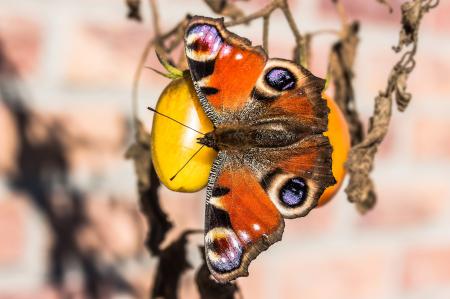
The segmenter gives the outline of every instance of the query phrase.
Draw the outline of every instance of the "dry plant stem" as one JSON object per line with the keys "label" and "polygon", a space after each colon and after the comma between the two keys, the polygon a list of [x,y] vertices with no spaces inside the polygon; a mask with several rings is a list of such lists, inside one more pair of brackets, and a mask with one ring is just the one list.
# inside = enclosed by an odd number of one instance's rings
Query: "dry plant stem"
{"label": "dry plant stem", "polygon": [[144,127],[140,121],[136,121],[135,141],[128,149],[125,155],[127,159],[133,160],[138,186],[140,207],[144,214],[149,227],[146,240],[146,246],[151,254],[156,255],[160,254],[160,244],[164,240],[166,233],[172,228],[172,223],[168,220],[166,215],[159,205],[158,190],[160,184],[155,171],[152,165],[150,155],[150,135],[145,131]]}
{"label": "dry plant stem", "polygon": [[338,30],[330,29],[322,29],[324,30],[320,30],[309,32],[308,34],[312,36],[310,37],[315,37],[315,36],[328,34],[333,35],[339,36],[342,33]]}
{"label": "dry plant stem", "polygon": [[[158,38],[156,36],[151,38],[146,44],[140,57],[134,76],[133,80],[132,95],[132,115],[134,128],[136,131],[136,123],[139,119],[138,115],[138,111],[139,85],[143,70],[146,62],[151,50],[157,42],[160,46],[161,52],[166,56],[174,49],[182,42],[182,38],[184,31],[184,29],[187,24],[187,18],[180,22],[173,28],[166,33],[160,34]],[[166,51],[163,46],[164,41],[172,37],[172,36],[176,36],[176,42],[170,45]]]}
{"label": "dry plant stem", "polygon": [[249,15],[238,18],[238,19],[227,22],[225,22],[225,27],[230,27],[243,24],[247,24],[252,21],[259,18],[270,15],[275,9],[280,8],[280,0],[275,0],[266,5],[265,7],[258,11]]}
{"label": "dry plant stem", "polygon": [[137,122],[139,121],[138,114],[138,96],[140,79],[144,68],[145,62],[154,44],[154,40],[152,37],[152,39],[148,41],[142,53],[135,72],[133,80],[132,93],[132,111],[133,127],[136,134],[137,128]]}
{"label": "dry plant stem", "polygon": [[400,33],[399,45],[393,49],[396,51],[402,51],[403,47],[412,45],[411,49],[404,53],[400,59],[394,66],[389,76],[386,88],[375,99],[374,113],[370,120],[370,126],[367,134],[363,141],[352,148],[350,152],[346,167],[350,176],[349,184],[345,190],[348,196],[350,202],[354,202],[358,210],[363,213],[372,208],[376,201],[376,195],[373,184],[369,176],[373,168],[375,155],[379,146],[387,134],[392,114],[392,106],[393,98],[395,97],[399,110],[404,112],[412,96],[406,91],[406,85],[408,77],[415,67],[415,55],[417,51],[418,43],[418,34],[420,23],[424,14],[438,5],[439,1],[412,0],[402,4],[402,29]]}
{"label": "dry plant stem", "polygon": [[354,73],[353,69],[359,43],[359,39],[358,34],[359,30],[359,26],[357,22],[350,24],[343,24],[343,27],[340,33],[340,38],[332,47],[329,60],[328,78],[332,80],[335,89],[334,98],[344,115],[348,124],[351,137],[352,146],[361,142],[364,136],[363,126],[356,108],[355,94],[353,85]]}
{"label": "dry plant stem", "polygon": [[225,23],[225,26],[228,27],[234,26],[242,24],[246,24],[254,20],[263,17],[263,45],[264,49],[268,50],[268,35],[267,35],[269,24],[269,18],[273,11],[277,9],[281,9],[294,36],[295,40],[294,61],[300,64],[305,65],[307,60],[302,54],[306,46],[305,41],[301,34],[289,8],[287,0],[274,0],[260,10],[252,14]]}
{"label": "dry plant stem", "polygon": [[156,38],[159,39],[159,38],[161,34],[160,23],[157,2],[156,4],[156,0],[149,0],[152,14],[153,26]]}
{"label": "dry plant stem", "polygon": [[234,20],[243,16],[244,12],[236,5],[236,1],[220,0],[203,0],[210,8],[211,10],[217,14],[221,15],[224,17],[229,17]]}
{"label": "dry plant stem", "polygon": [[386,0],[375,0],[381,4],[385,5],[389,10],[390,14],[391,13],[393,12],[393,8],[391,4]]}
{"label": "dry plant stem", "polygon": [[329,62],[329,68],[327,77],[333,81],[335,89],[335,100],[343,113],[349,126],[351,138],[351,144],[354,145],[361,142],[364,136],[364,129],[356,107],[356,102],[353,84],[354,72],[354,63],[356,58],[357,50],[359,43],[359,22],[350,23],[343,4],[340,0],[331,0],[335,5],[338,14],[341,21],[340,39],[332,46]]}
{"label": "dry plant stem", "polygon": [[269,55],[268,48],[268,43],[269,27],[270,15],[267,15],[263,17],[263,47],[268,55]]}
{"label": "dry plant stem", "polygon": [[348,17],[346,13],[345,8],[344,6],[340,0],[332,0],[336,6],[337,11],[339,16],[341,20],[343,30],[347,26],[349,22],[348,20]]}
{"label": "dry plant stem", "polygon": [[287,1],[282,1],[284,5],[281,8],[290,28],[294,36],[295,40],[295,44],[296,44],[294,52],[294,60],[297,64],[306,65],[307,61],[306,56],[302,55],[305,51],[306,45],[305,46],[305,41],[299,31],[296,23],[288,6],[288,5]]}

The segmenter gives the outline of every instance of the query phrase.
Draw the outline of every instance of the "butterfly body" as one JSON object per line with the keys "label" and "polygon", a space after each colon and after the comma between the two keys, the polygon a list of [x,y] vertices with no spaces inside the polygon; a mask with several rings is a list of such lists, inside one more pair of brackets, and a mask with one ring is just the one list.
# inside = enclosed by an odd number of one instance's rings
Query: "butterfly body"
{"label": "butterfly body", "polygon": [[328,107],[321,95],[325,81],[314,76],[306,69],[290,61],[282,59],[269,59],[261,47],[252,47],[250,42],[226,30],[221,19],[194,17],[186,29],[185,40],[185,50],[193,82],[202,107],[214,126],[213,130],[198,138],[196,142],[216,150],[218,154],[211,169],[206,192],[205,237],[206,258],[210,271],[217,281],[226,282],[248,273],[247,268],[253,259],[272,244],[280,240],[284,229],[284,218],[295,218],[304,216],[315,207],[324,190],[335,183],[331,168],[332,150],[328,138],[322,134],[327,130]]}
{"label": "butterfly body", "polygon": [[302,138],[306,134],[298,127],[296,127],[286,121],[280,120],[265,120],[257,122],[250,122],[225,125],[221,126],[199,139],[199,143],[213,148],[219,151],[226,150],[245,151],[254,148],[274,148],[287,146],[294,143]]}

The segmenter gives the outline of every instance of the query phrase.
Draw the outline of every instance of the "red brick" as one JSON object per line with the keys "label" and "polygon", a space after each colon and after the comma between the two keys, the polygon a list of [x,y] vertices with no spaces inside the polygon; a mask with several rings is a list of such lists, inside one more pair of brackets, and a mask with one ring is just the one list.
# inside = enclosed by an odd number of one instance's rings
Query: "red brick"
{"label": "red brick", "polygon": [[108,104],[100,104],[87,103],[83,104],[71,104],[71,108],[63,111],[41,112],[44,120],[48,121],[52,125],[62,126],[67,138],[63,141],[67,143],[70,166],[74,169],[83,169],[94,170],[105,169],[110,165],[123,160],[123,154],[125,150],[125,137],[127,133],[126,121],[122,112],[117,109],[114,105]]}
{"label": "red brick", "polygon": [[143,245],[145,236],[144,225],[137,206],[131,202],[123,201],[115,201],[99,198],[91,198],[87,201],[87,216],[89,223],[80,234],[78,239],[82,247],[88,250],[95,250],[103,260],[114,260],[118,258],[123,259],[129,258],[135,256],[144,250]]}
{"label": "red brick", "polygon": [[[31,124],[28,133],[33,142],[45,142],[49,138],[50,128],[54,134],[56,128],[61,129],[62,137],[62,141],[67,148],[70,167],[75,170],[81,169],[86,170],[95,171],[107,168],[111,164],[124,161],[123,156],[125,149],[125,139],[128,132],[124,114],[113,105],[109,104],[94,104],[90,103],[78,104],[70,104],[70,109],[62,111],[53,110],[39,111],[31,118]],[[8,118],[7,112],[0,107],[0,116],[6,115],[0,119],[0,126],[5,126],[5,138],[0,141],[0,145],[4,145],[4,151],[5,155],[0,156],[0,170],[13,168],[12,163],[16,146],[14,128]]]}
{"label": "red brick", "polygon": [[409,290],[417,290],[423,288],[447,287],[450,283],[450,245],[438,245],[409,249],[404,258],[403,287]]}
{"label": "red brick", "polygon": [[1,102],[1,97],[0,100],[0,133],[1,131],[0,146],[1,151],[0,158],[0,173],[6,173],[14,171],[15,167],[16,167],[15,162],[18,144],[15,122],[10,112]]}
{"label": "red brick", "polygon": [[266,282],[268,267],[269,258],[268,254],[262,254],[262,259],[257,259],[252,262],[249,267],[249,276],[240,278],[236,281],[239,287],[244,298],[267,298],[266,294],[267,294]]}
{"label": "red brick", "polygon": [[444,161],[450,161],[450,136],[448,133],[448,129],[450,125],[450,120],[442,117],[438,118],[428,115],[428,117],[425,115],[416,121],[412,130],[414,132],[412,145],[414,157],[422,161],[438,162],[441,163]]}
{"label": "red brick", "polygon": [[397,146],[403,151],[406,150],[401,145],[402,139],[403,141],[403,136],[399,135],[398,126],[401,119],[402,115],[397,115],[392,117],[390,122],[389,129],[383,141],[380,145],[377,154],[377,158],[376,156],[377,161],[381,161],[384,159],[389,160],[392,156]]}
{"label": "red brick", "polygon": [[0,299],[57,299],[61,298],[61,294],[51,286],[45,286],[37,290],[27,291],[19,290],[13,293],[9,294],[0,294]]}
{"label": "red brick", "polygon": [[299,294],[303,298],[327,299],[331,298],[338,299],[344,299],[382,298],[386,291],[387,287],[387,282],[385,278],[389,270],[389,258],[382,253],[373,251],[359,253],[354,251],[348,252],[333,252],[330,250],[313,256],[300,252],[295,252],[294,255],[283,255],[283,260],[266,275],[272,276],[271,284],[275,283],[277,294],[280,294],[280,298],[299,298]]}
{"label": "red brick", "polygon": [[[415,106],[415,100],[421,104],[425,103],[429,106],[430,102],[440,103],[441,101],[445,102],[450,91],[450,88],[446,79],[446,74],[450,73],[450,62],[446,54],[435,53],[435,45],[422,43],[418,52],[416,61],[417,61],[416,67],[410,77],[408,84],[408,89],[413,95],[413,102],[411,105]],[[424,35],[428,33],[427,31],[423,31]]]}
{"label": "red brick", "polygon": [[[322,39],[318,38],[312,42],[311,47],[311,53],[309,69],[314,75],[325,79],[328,72],[328,67],[330,51],[330,47],[332,44],[332,42],[327,43]],[[329,84],[328,89],[326,93],[331,96],[333,95],[332,89],[332,84]]]}
{"label": "red brick", "polygon": [[25,16],[12,16],[1,13],[0,16],[0,46],[5,52],[7,58],[12,62],[21,75],[27,75],[36,71],[39,66],[43,35],[41,25],[39,22],[32,18]]}
{"label": "red brick", "polygon": [[447,198],[450,190],[445,183],[431,182],[427,184],[427,188],[423,188],[423,180],[416,184],[407,180],[403,180],[402,182],[400,178],[394,182],[388,182],[381,180],[375,180],[378,193],[378,201],[376,207],[371,211],[362,217],[358,217],[357,228],[367,228],[388,229],[390,230],[412,228],[432,223],[434,219],[440,216],[446,203],[445,198]]}
{"label": "red brick", "polygon": [[[124,20],[111,24],[89,23],[82,23],[75,31],[71,40],[72,41],[67,59],[65,78],[70,86],[87,87],[93,87],[97,88],[100,86],[115,87],[119,86],[126,87],[131,87],[131,82],[142,52],[147,41],[152,37],[152,33],[143,24],[135,23]],[[145,78],[155,80],[152,84],[164,82],[163,78],[154,74],[148,75],[151,71],[145,69],[143,74]],[[159,65],[152,50],[149,61],[145,64],[154,67]]]}
{"label": "red brick", "polygon": [[[346,12],[350,19],[356,19],[362,21],[368,21],[384,23],[399,23],[400,19],[400,4],[403,2],[400,0],[395,0],[389,1],[392,5],[394,9],[394,13],[390,14],[386,6],[382,5],[376,1],[362,1],[346,0],[342,0]],[[322,12],[328,17],[332,17],[337,18],[339,17],[331,0],[320,0],[320,4],[319,6]]]}
{"label": "red brick", "polygon": [[136,298],[150,298],[149,293],[150,294],[153,281],[152,280],[155,274],[155,266],[148,266],[148,263],[146,263],[136,271],[134,271],[131,273],[126,273],[126,277],[130,284],[134,289],[137,293]]}
{"label": "red brick", "polygon": [[[442,55],[433,50],[433,46],[422,44],[416,58],[416,67],[410,76],[407,85],[407,89],[413,96],[409,109],[422,105],[439,104],[445,101],[450,89],[445,79],[446,74],[450,72],[450,62]],[[358,100],[358,107],[363,107],[372,101],[379,91],[385,88],[388,79],[389,73],[393,66],[402,56],[394,54],[389,48],[391,45],[387,43],[377,47],[378,51],[369,51],[364,48],[359,53],[355,71],[362,84],[356,85]],[[394,118],[401,118],[408,117],[403,115],[394,113]],[[397,110],[396,105],[393,109]]]}
{"label": "red brick", "polygon": [[322,207],[316,209],[312,211],[305,217],[298,218],[290,220],[291,219],[285,219],[285,231],[283,237],[283,241],[288,241],[291,239],[297,239],[302,236],[309,236],[313,235],[316,236],[321,233],[327,232],[331,229],[335,219],[336,209],[339,205],[345,203],[344,193],[340,193],[335,197],[333,198],[331,202]]}
{"label": "red brick", "polygon": [[362,84],[355,86],[357,94],[357,102],[359,109],[364,108],[363,105],[370,106],[369,113],[373,113],[373,102],[378,93],[385,88],[388,81],[389,72],[400,57],[395,55],[393,51],[390,49],[393,44],[386,43],[384,44],[379,44],[374,52],[372,51],[373,47],[371,49],[361,48],[357,55],[355,68],[356,80]]}
{"label": "red brick", "polygon": [[104,103],[84,103],[70,104],[70,108],[60,112],[56,112],[54,116],[56,120],[61,122],[71,137],[76,138],[83,139],[101,144],[106,144],[114,148],[123,144],[126,132],[126,120],[123,112],[118,109],[118,107],[106,102]]}
{"label": "red brick", "polygon": [[160,192],[160,201],[162,208],[167,212],[169,219],[174,223],[174,228],[169,233],[164,243],[164,244],[168,244],[179,236],[181,232],[187,229],[203,229],[204,225],[205,195],[204,191],[193,193],[180,193],[171,191],[163,187]]}
{"label": "red brick", "polygon": [[450,31],[450,20],[448,16],[450,12],[450,3],[447,1],[440,1],[438,7],[431,11],[430,14],[425,17],[423,21],[423,25],[427,27],[432,28],[436,32],[442,33]]}
{"label": "red brick", "polygon": [[26,240],[25,232],[26,228],[26,220],[28,207],[26,201],[18,195],[13,195],[15,196],[0,201],[0,245],[0,267],[7,267],[19,263],[23,257]]}
{"label": "red brick", "polygon": [[[389,128],[387,133],[379,147],[376,156],[376,161],[380,162],[389,161],[389,159],[395,159],[396,150],[405,151],[404,142],[404,137],[401,133],[405,122],[404,118],[409,116],[405,114],[399,114],[395,110],[389,124]],[[358,108],[359,117],[362,123],[365,134],[367,134],[367,130],[369,126],[369,121],[373,114],[375,97],[377,96],[378,92],[374,91],[374,93],[361,90],[361,86],[356,85],[357,91],[356,101]],[[392,109],[396,110],[395,105]],[[380,78],[386,80],[386,78]],[[381,84],[379,89],[381,89]]]}
{"label": "red brick", "polygon": [[191,270],[187,272],[181,277],[179,290],[178,294],[180,299],[195,299],[200,298],[197,287],[195,281],[195,271]]}

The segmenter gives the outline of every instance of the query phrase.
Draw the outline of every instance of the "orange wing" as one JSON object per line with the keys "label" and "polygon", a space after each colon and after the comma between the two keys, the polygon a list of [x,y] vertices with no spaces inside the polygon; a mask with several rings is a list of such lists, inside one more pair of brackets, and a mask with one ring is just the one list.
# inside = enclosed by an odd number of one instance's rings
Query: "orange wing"
{"label": "orange wing", "polygon": [[223,24],[223,19],[213,19],[201,17],[194,17],[187,28],[185,38],[185,50],[191,74],[204,109],[215,125],[220,124],[229,112],[235,112],[243,108],[248,101],[256,82],[262,71],[267,60],[267,56],[261,47],[252,47],[249,41],[226,30]]}
{"label": "orange wing", "polygon": [[[207,193],[205,232],[205,243],[206,259],[212,275],[220,282],[226,282],[241,276],[248,275],[247,268],[249,264],[261,251],[265,250],[272,244],[280,240],[284,227],[284,221],[276,207],[271,201],[254,175],[248,168],[233,169],[228,159],[224,164],[214,184],[208,186]],[[226,159],[225,155],[219,156],[218,161]]]}
{"label": "orange wing", "polygon": [[[281,239],[284,227],[283,218],[293,218],[304,216],[317,205],[318,200],[325,188],[335,183],[331,170],[331,147],[327,137],[320,135],[314,135],[305,138],[290,146],[276,149],[270,148],[257,148],[249,150],[244,154],[225,152],[220,152],[213,166],[207,190],[207,197],[205,221],[205,250],[207,262],[212,275],[220,282],[226,282],[241,276],[249,275],[247,269],[250,262],[271,245]],[[246,155],[254,157],[248,166],[244,163]]]}

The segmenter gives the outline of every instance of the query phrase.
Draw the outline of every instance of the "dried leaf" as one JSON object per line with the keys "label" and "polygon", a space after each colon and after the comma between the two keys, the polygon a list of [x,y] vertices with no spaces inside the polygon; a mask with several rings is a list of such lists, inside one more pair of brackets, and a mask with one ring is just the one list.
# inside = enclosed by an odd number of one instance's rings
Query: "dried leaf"
{"label": "dried leaf", "polygon": [[306,67],[307,69],[310,64],[312,54],[311,49],[312,34],[305,34],[302,39],[301,43],[296,44],[294,48],[293,60],[299,60],[300,57],[300,64],[305,67]]}
{"label": "dried leaf", "polygon": [[349,201],[355,203],[359,211],[363,213],[371,209],[376,204],[376,197],[373,183],[369,176],[373,168],[374,158],[380,144],[387,133],[391,116],[392,98],[379,95],[375,100],[375,110],[373,116],[370,121],[370,127],[367,135],[362,142],[353,147],[349,153],[349,157],[346,163],[346,167],[350,177],[349,184],[345,190],[348,196]]}
{"label": "dried leaf", "polygon": [[196,280],[197,287],[201,296],[201,299],[231,299],[235,298],[235,294],[239,291],[239,289],[236,283],[226,283],[224,284],[216,282],[211,276],[210,272],[207,266],[205,256],[205,251],[203,246],[199,247],[203,258],[203,263],[197,271],[195,280]]}
{"label": "dried leaf", "polygon": [[140,10],[140,0],[126,0],[126,4],[128,8],[128,12],[127,16],[129,19],[133,19],[137,21],[141,21],[142,20]]}
{"label": "dried leaf", "polygon": [[176,299],[179,281],[182,275],[187,269],[192,268],[186,257],[186,251],[187,237],[191,234],[200,232],[190,230],[182,233],[178,239],[172,243],[160,253],[160,258],[153,286],[152,298],[156,298],[161,297],[167,299]]}
{"label": "dried leaf", "polygon": [[399,44],[393,49],[397,52],[401,51],[403,47],[407,46],[416,41],[417,37],[418,29],[420,21],[422,17],[422,0],[415,0],[403,3],[401,7],[402,15],[402,27],[399,38]]}
{"label": "dried leaf", "polygon": [[139,191],[151,188],[150,175],[151,162],[150,149],[150,135],[144,128],[141,122],[137,120],[136,125],[135,142],[130,146],[125,155],[127,159],[132,159],[134,163],[136,173],[138,181],[138,185]]}
{"label": "dried leaf", "polygon": [[210,7],[212,11],[223,16],[229,17],[234,20],[244,16],[244,14],[242,10],[238,8],[235,4],[227,0],[204,0],[206,4]]}
{"label": "dried leaf", "polygon": [[408,74],[405,72],[401,72],[398,76],[395,87],[396,91],[395,97],[397,106],[400,112],[404,112],[406,109],[412,97],[411,93],[407,93],[407,82]]}
{"label": "dried leaf", "polygon": [[390,3],[386,0],[375,0],[381,4],[385,5],[389,10],[389,13],[392,13],[393,11],[393,9]]}
{"label": "dried leaf", "polygon": [[358,34],[359,28],[359,24],[356,22],[345,28],[343,36],[338,42],[333,45],[330,56],[329,69],[329,75],[332,79],[334,84],[335,90],[334,98],[344,115],[348,123],[351,136],[352,145],[358,144],[363,139],[364,135],[363,126],[357,111],[356,106],[353,84],[353,68],[359,41]]}
{"label": "dried leaf", "polygon": [[158,188],[160,184],[159,180],[151,162],[150,147],[150,134],[146,132],[141,122],[137,120],[136,125],[135,143],[130,146],[126,153],[126,158],[134,161],[135,172],[137,176],[140,204],[147,221],[149,228],[146,244],[150,251],[154,255],[158,255],[160,251],[160,245],[163,241],[167,232],[172,228],[172,223],[167,219],[167,215],[161,208],[159,203]]}
{"label": "dried leaf", "polygon": [[373,207],[376,201],[376,194],[374,190],[374,186],[369,176],[373,168],[375,155],[379,146],[387,134],[392,112],[392,103],[394,95],[400,112],[405,110],[411,99],[411,94],[406,91],[406,84],[409,73],[415,68],[415,62],[414,58],[417,51],[419,25],[424,13],[437,6],[440,1],[436,1],[433,5],[430,0],[423,5],[422,4],[426,2],[422,0],[413,0],[402,4],[402,20],[403,26],[400,33],[400,41],[398,46],[394,50],[399,51],[405,46],[412,44],[412,49],[402,55],[401,59],[395,64],[388,79],[387,86],[385,90],[375,99],[375,107],[373,116],[370,121],[370,125],[367,136],[359,143],[351,149],[346,165],[350,178],[349,184],[345,190],[350,201],[355,203],[359,211],[364,213]]}

